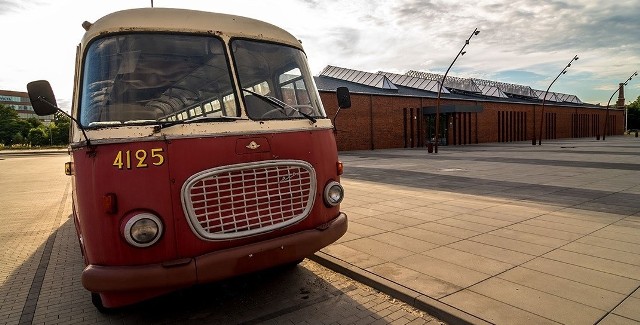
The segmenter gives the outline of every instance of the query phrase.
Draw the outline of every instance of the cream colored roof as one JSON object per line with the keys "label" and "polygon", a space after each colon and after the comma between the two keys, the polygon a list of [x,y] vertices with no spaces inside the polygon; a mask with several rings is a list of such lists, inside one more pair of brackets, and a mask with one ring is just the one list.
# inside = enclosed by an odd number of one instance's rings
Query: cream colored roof
{"label": "cream colored roof", "polygon": [[105,16],[96,21],[85,34],[82,41],[83,44],[104,33],[137,31],[138,32],[170,31],[192,33],[206,33],[218,35],[224,37],[246,37],[282,43],[302,49],[299,41],[287,31],[268,23],[249,18],[224,14],[182,9],[156,8],[142,8],[115,12]]}

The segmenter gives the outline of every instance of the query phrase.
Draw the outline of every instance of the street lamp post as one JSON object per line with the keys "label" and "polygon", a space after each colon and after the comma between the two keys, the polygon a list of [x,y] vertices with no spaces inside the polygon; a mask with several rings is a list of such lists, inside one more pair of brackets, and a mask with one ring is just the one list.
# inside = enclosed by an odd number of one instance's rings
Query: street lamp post
{"label": "street lamp post", "polygon": [[626,123],[629,123],[629,110],[627,107],[627,105],[624,105],[624,133],[627,133],[627,130],[629,130],[628,124]]}
{"label": "street lamp post", "polygon": [[[609,109],[610,103],[613,97],[620,90],[619,86],[614,93],[611,96],[607,104],[604,125],[604,130],[602,138],[603,142],[604,141],[606,136],[607,130],[609,113]],[[633,77],[638,75],[637,71],[636,70],[624,83],[620,84],[626,86],[630,80],[632,80]]]}
{"label": "street lamp post", "polygon": [[[572,62],[579,59],[576,54],[572,59],[551,83],[548,87],[544,94],[541,111],[540,128],[540,136],[538,140],[538,145],[541,145],[542,133],[543,127],[544,113],[544,109],[547,96],[550,89],[555,82],[561,75],[566,74],[566,70],[570,67]],[[535,131],[535,107],[534,105],[533,124],[533,132],[532,145],[535,145],[536,136]]]}
{"label": "street lamp post", "polygon": [[470,43],[470,39],[475,35],[478,35],[480,32],[476,27],[468,39],[466,39],[465,43],[454,59],[449,66],[444,75],[442,79],[438,88],[437,98],[436,105],[436,125],[435,144],[435,148],[434,152],[438,154],[439,135],[440,113],[440,102],[443,85],[450,70],[460,55],[461,56],[467,53],[463,51],[466,46]]}

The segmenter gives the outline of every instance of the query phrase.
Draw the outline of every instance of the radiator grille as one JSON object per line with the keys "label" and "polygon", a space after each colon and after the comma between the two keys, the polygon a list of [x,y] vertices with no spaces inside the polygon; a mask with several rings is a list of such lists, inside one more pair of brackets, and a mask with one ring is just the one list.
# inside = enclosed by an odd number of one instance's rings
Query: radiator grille
{"label": "radiator grille", "polygon": [[291,225],[305,218],[313,205],[316,191],[316,180],[315,173],[311,165],[303,161],[289,160],[279,160],[254,163],[233,165],[206,170],[193,176],[186,181],[182,189],[182,202],[185,213],[192,229],[200,238],[212,240],[236,238],[258,234]]}

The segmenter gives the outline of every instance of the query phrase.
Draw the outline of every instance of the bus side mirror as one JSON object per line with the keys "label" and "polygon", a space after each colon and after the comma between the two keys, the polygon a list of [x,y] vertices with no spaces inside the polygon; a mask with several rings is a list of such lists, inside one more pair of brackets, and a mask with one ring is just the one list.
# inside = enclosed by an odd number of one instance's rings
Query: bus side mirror
{"label": "bus side mirror", "polygon": [[339,87],[336,89],[337,93],[338,104],[339,108],[349,108],[351,107],[351,103],[349,89],[346,87]]}
{"label": "bus side mirror", "polygon": [[27,84],[27,89],[32,107],[37,115],[42,116],[51,115],[59,112],[66,116],[74,122],[82,132],[83,135],[86,141],[87,146],[91,146],[90,141],[86,134],[85,130],[79,122],[69,114],[57,107],[57,103],[53,91],[49,82],[45,80],[40,80],[36,81],[33,81]]}
{"label": "bus side mirror", "polygon": [[336,119],[340,110],[344,108],[344,109],[349,108],[351,107],[351,103],[349,89],[346,87],[338,87],[336,90],[337,97],[338,103],[338,108],[335,115],[333,119],[334,132],[337,136],[337,132]]}
{"label": "bus side mirror", "polygon": [[52,115],[58,111],[56,100],[51,87],[48,81],[44,80],[37,80],[39,81],[34,81],[27,84],[27,88],[30,100],[33,108],[37,115],[41,116]]}

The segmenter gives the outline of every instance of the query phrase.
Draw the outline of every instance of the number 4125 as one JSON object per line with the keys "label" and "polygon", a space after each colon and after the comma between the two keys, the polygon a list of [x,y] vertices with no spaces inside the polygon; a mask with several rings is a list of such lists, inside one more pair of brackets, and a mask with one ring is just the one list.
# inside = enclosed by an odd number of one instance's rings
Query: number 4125
{"label": "number 4125", "polygon": [[165,160],[163,154],[163,148],[153,148],[148,151],[141,149],[134,152],[130,150],[124,151],[118,151],[112,165],[120,169],[132,169],[132,167],[139,168],[144,168],[148,167],[149,163],[156,166],[159,166],[163,164]]}

